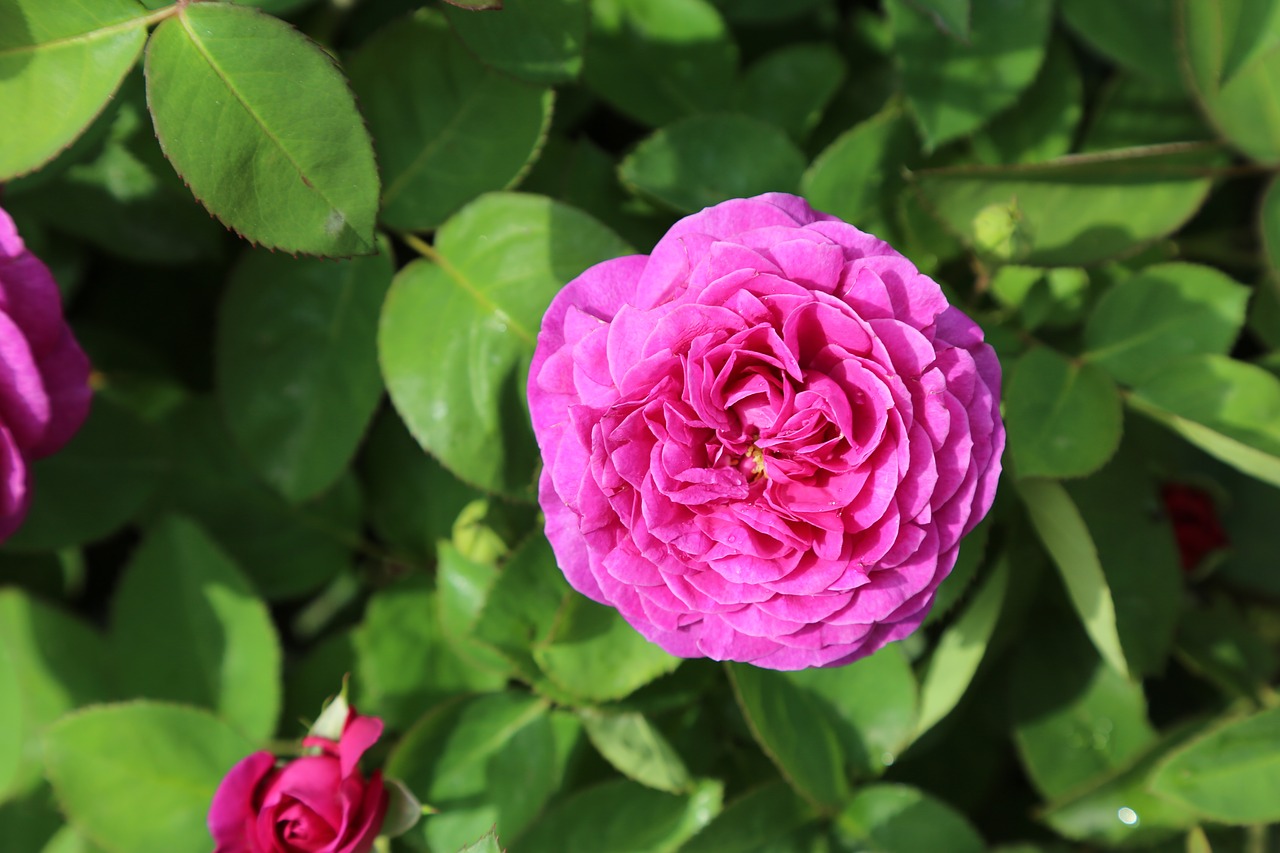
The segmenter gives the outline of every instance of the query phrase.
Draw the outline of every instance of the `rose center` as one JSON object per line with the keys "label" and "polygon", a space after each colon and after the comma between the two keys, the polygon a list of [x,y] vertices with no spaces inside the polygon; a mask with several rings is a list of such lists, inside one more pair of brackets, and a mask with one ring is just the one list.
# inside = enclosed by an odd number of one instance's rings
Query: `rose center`
{"label": "rose center", "polygon": [[754,483],[763,478],[767,478],[767,473],[763,451],[753,443],[746,451],[739,461],[738,466],[740,471],[747,476],[750,483]]}

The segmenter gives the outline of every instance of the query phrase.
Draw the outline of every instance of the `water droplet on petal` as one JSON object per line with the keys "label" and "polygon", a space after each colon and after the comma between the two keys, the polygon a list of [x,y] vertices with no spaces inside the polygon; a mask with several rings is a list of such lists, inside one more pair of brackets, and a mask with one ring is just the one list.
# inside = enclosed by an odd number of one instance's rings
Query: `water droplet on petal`
{"label": "water droplet on petal", "polygon": [[1134,810],[1128,807],[1121,807],[1117,812],[1118,819],[1127,826],[1136,826],[1139,822],[1139,816]]}

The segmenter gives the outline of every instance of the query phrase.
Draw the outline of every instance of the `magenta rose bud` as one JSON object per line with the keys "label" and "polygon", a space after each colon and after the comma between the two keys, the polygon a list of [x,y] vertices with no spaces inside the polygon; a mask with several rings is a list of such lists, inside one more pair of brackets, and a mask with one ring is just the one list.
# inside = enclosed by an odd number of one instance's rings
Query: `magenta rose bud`
{"label": "magenta rose bud", "polygon": [[539,492],[550,543],[571,586],[596,601],[615,607],[640,633],[676,656],[739,661],[785,670],[847,664],[913,632],[925,618],[938,585],[954,566],[960,541],[991,508],[1005,436],[999,413],[1000,367],[977,324],[948,303],[937,284],[885,243],[787,194],[772,194],[718,204],[675,223],[648,256],[628,256],[596,265],[563,288],[545,314],[531,368],[527,398],[544,463]]}
{"label": "magenta rose bud", "polygon": [[380,738],[384,726],[379,718],[362,717],[350,711],[339,741],[318,737],[303,739],[309,754],[280,765],[270,752],[256,752],[242,760],[229,771],[215,794],[208,817],[208,827],[216,843],[215,853],[370,853],[387,811],[389,797],[379,770],[366,780],[357,766],[362,754]]}
{"label": "magenta rose bud", "polygon": [[9,214],[0,208],[0,541],[12,534],[25,518],[30,500],[30,462],[59,450],[78,430],[86,418],[90,404],[89,363],[64,320],[60,294],[48,267],[26,249]]}

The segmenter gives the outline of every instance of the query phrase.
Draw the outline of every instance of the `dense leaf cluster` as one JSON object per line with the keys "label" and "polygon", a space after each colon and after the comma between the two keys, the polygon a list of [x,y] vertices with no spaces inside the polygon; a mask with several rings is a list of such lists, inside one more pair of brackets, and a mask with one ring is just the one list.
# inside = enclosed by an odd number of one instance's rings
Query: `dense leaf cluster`
{"label": "dense leaf cluster", "polygon": [[[1272,685],[1280,632],[1280,100],[1280,0],[504,0],[500,12],[409,0],[207,2],[0,0],[0,201],[60,280],[73,326],[94,360],[98,393],[89,423],[65,451],[36,465],[36,499],[26,526],[0,549],[0,848],[17,852],[186,853],[210,848],[203,817],[222,773],[254,748],[297,738],[349,671],[354,704],[389,725],[377,760],[438,812],[390,847],[398,851],[498,850],[532,853],[957,853],[1112,849],[1264,851],[1280,818],[1280,711]],[[982,324],[1005,365],[1006,475],[995,510],[970,538],[923,631],[845,669],[782,673],[670,657],[564,583],[541,531],[533,492],[538,462],[522,390],[542,313],[559,287],[593,263],[650,246],[677,217],[724,198],[788,191],[893,243]],[[1170,486],[1198,493],[1205,518],[1165,512]],[[1189,560],[1177,545],[1195,540],[1227,545]]]}

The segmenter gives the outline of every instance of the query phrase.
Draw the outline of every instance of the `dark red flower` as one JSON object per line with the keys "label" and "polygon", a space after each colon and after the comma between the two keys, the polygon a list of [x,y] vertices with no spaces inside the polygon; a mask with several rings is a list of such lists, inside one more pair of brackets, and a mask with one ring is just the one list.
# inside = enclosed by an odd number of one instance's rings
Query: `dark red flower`
{"label": "dark red flower", "polygon": [[1218,517],[1217,510],[1212,498],[1207,492],[1192,486],[1176,483],[1166,483],[1160,488],[1167,514],[1173,526],[1183,571],[1192,571],[1212,552],[1228,546],[1229,541]]}

